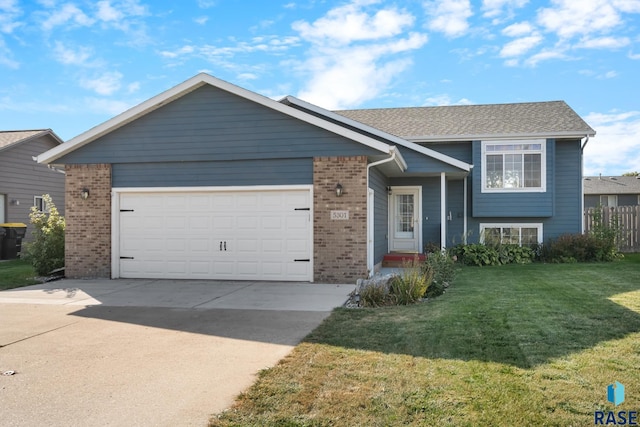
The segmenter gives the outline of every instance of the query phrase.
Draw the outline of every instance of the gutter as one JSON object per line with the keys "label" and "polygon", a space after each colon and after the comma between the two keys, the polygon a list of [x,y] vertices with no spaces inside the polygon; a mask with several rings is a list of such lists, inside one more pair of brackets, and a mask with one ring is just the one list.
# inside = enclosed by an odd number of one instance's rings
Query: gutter
{"label": "gutter", "polygon": [[369,220],[368,215],[372,210],[372,206],[370,206],[368,192],[369,192],[370,172],[370,168],[383,164],[395,161],[402,171],[406,171],[407,167],[406,163],[402,157],[398,157],[399,153],[393,145],[390,149],[390,157],[371,163],[367,165],[366,174],[367,204],[367,245],[366,243],[367,251],[367,269],[369,272],[369,277],[373,276],[374,264],[374,253],[368,254],[369,246],[369,239],[370,233],[374,230],[369,230]]}

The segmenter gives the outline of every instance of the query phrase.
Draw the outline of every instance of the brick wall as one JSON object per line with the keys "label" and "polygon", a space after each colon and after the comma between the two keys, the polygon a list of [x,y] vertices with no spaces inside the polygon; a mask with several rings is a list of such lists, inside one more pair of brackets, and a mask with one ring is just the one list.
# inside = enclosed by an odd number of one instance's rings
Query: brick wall
{"label": "brick wall", "polygon": [[[366,174],[367,160],[366,156],[355,156],[353,157],[319,157],[314,159],[313,183],[314,187],[314,280],[319,282],[340,283],[354,283],[357,278],[367,276],[366,254],[367,248],[367,201]],[[331,210],[349,211],[349,220],[331,220]],[[344,194],[337,198],[335,189],[337,182],[343,186]]]}
{"label": "brick wall", "polygon": [[[96,164],[94,165],[68,165],[64,168],[66,173],[65,188],[66,231],[65,236],[65,273],[68,278],[81,278],[110,277],[111,271],[111,166],[107,164]],[[81,197],[82,188],[87,188],[91,193],[85,201]]]}

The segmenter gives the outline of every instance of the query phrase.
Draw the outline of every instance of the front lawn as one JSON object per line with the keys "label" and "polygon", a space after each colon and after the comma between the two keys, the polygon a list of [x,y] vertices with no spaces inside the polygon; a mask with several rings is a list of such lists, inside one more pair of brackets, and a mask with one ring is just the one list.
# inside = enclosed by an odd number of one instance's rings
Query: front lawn
{"label": "front lawn", "polygon": [[12,260],[0,262],[0,290],[10,289],[39,283],[41,282],[35,279],[36,274],[31,264],[23,260],[15,259],[17,260]]}
{"label": "front lawn", "polygon": [[[211,426],[251,425],[306,426],[342,425],[351,426],[427,425],[439,426],[594,425],[594,411],[637,411],[640,401],[640,254],[634,254],[619,262],[604,264],[539,264],[492,267],[465,267],[460,271],[455,284],[442,296],[425,304],[377,309],[338,309],[275,367],[261,372],[255,384],[239,398],[234,408],[213,419]],[[616,380],[626,386],[626,401],[617,407],[607,402],[607,386]]]}

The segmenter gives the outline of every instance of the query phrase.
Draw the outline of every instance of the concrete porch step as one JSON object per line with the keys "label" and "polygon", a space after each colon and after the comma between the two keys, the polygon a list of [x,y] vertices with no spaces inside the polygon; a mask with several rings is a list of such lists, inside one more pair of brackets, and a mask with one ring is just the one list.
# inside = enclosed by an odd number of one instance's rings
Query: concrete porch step
{"label": "concrete porch step", "polygon": [[417,258],[420,262],[426,261],[426,257],[424,254],[412,253],[389,253],[384,256],[382,262],[382,268],[399,268],[403,267],[403,263],[407,263],[412,261]]}

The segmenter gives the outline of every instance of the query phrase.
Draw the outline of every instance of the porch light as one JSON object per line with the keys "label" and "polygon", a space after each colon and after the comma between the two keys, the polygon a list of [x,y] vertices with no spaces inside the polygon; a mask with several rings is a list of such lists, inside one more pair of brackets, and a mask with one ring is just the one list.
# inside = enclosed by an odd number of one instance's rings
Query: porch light
{"label": "porch light", "polygon": [[339,183],[338,183],[335,188],[336,194],[337,197],[341,197],[343,193],[343,186]]}
{"label": "porch light", "polygon": [[90,194],[90,192],[88,188],[83,188],[81,191],[81,198],[84,200],[88,199]]}

